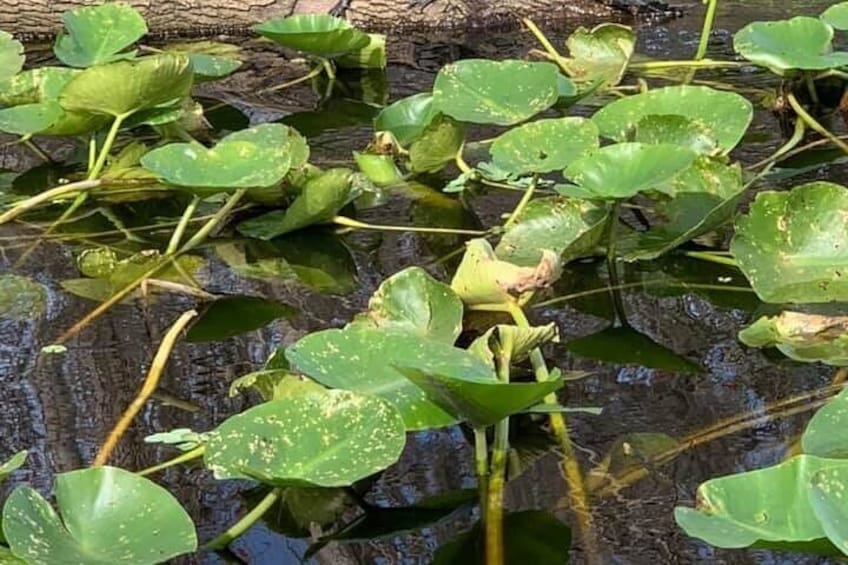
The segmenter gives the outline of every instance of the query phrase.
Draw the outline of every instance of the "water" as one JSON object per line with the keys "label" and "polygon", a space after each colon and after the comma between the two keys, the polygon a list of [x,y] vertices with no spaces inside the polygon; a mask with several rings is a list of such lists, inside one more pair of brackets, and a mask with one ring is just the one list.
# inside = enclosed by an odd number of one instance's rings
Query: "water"
{"label": "water", "polygon": [[[59,281],[79,276],[74,266],[74,246],[43,243],[19,265],[22,237],[37,232],[17,225],[0,228],[0,266],[5,270],[32,277],[48,289],[46,311],[33,321],[0,321],[0,459],[24,448],[31,450],[28,465],[13,478],[48,493],[53,474],[88,465],[107,432],[133,397],[162,336],[177,315],[194,304],[187,299],[167,296],[117,307],[71,343],[67,355],[38,357],[40,348],[89,311],[95,304],[62,291]],[[640,291],[625,293],[629,316],[635,328],[707,370],[702,375],[684,375],[640,368],[623,368],[574,358],[555,345],[546,352],[551,363],[565,370],[591,370],[591,377],[568,384],[563,395],[569,406],[603,406],[604,416],[574,415],[570,420],[584,470],[596,466],[620,437],[637,432],[660,432],[680,439],[725,417],[761,408],[770,402],[829,383],[831,369],[793,364],[742,347],[735,335],[750,317],[745,300],[727,296],[712,302],[695,295],[659,296]],[[199,277],[213,292],[263,295],[296,306],[301,314],[292,320],[274,322],[264,331],[213,345],[177,345],[161,384],[168,393],[201,407],[193,414],[159,402],[149,402],[110,462],[137,470],[167,459],[172,453],[141,443],[149,433],[182,427],[203,431],[250,405],[249,399],[227,397],[229,382],[261,365],[272,350],[313,330],[340,325],[366,306],[367,298],[383,278],[407,266],[426,263],[434,274],[445,276],[446,270],[431,261],[456,244],[404,234],[357,233],[346,237],[340,251],[355,268],[355,289],[341,297],[323,294],[281,281],[260,281],[235,277],[213,252]],[[808,419],[808,413],[769,422],[688,450],[668,464],[655,466],[644,480],[592,502],[605,563],[816,563],[816,559],[774,553],[715,550],[690,539],[673,524],[672,509],[677,504],[692,505],[696,485],[709,478],[779,462]],[[409,504],[447,490],[474,486],[471,451],[458,429],[413,435],[400,463],[383,475],[369,493],[370,502],[382,505]],[[430,88],[435,68],[455,57],[519,54],[533,41],[525,36],[491,35],[455,38],[419,37],[403,44],[407,51],[394,56],[401,61],[417,60],[419,68],[394,63],[387,72],[392,99]],[[192,467],[167,470],[158,479],[178,497],[196,521],[201,541],[213,538],[245,511],[239,493],[245,485],[214,483],[205,471]],[[425,563],[436,548],[472,522],[467,513],[422,532],[378,541],[330,545],[315,556],[314,563]],[[247,111],[256,122],[310,109],[314,98],[308,89],[295,89],[276,96],[255,96],[258,87],[281,80],[267,65],[279,66],[279,61],[262,54],[255,68],[211,92]],[[510,510],[543,508],[570,522],[557,456],[550,452],[508,486],[507,501]],[[732,55],[731,34],[750,20],[820,12],[829,2],[759,2],[722,2],[709,52],[718,58]],[[340,126],[310,133],[314,159],[325,165],[344,160],[368,142],[368,105],[354,104],[339,109]],[[701,2],[689,2],[685,18],[639,30],[641,53],[664,58],[687,58],[696,49],[700,27]],[[240,560],[258,564],[300,563],[308,542],[278,535],[262,523],[231,547]],[[577,301],[568,306],[541,308],[532,314],[537,322],[557,321],[564,341],[600,330],[609,322],[587,312],[609,312],[603,301]],[[768,153],[777,141],[774,121],[762,111],[738,159],[750,164]],[[360,214],[365,221],[405,223],[418,211],[407,198],[396,198],[386,206]],[[595,264],[575,265],[554,294],[601,286]],[[484,224],[491,224],[509,201],[494,197],[475,202],[475,211]],[[764,74],[745,72],[710,76],[742,86],[763,86],[768,80]],[[300,128],[326,129],[327,113],[299,115]],[[17,153],[0,154],[0,167],[20,170],[30,165]],[[810,172],[839,182],[837,168]],[[224,563],[222,556],[205,555],[202,563]],[[712,276],[709,266],[695,265],[703,278]],[[583,560],[580,546],[575,548],[575,563]],[[300,71],[283,67],[292,77]]]}

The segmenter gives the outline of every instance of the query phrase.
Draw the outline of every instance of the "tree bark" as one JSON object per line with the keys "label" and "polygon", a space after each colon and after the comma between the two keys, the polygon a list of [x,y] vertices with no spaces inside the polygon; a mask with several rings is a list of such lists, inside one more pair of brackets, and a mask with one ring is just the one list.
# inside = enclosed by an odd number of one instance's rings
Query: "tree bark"
{"label": "tree bark", "polygon": [[[565,21],[610,18],[624,14],[623,10],[611,7],[610,0],[435,0],[425,7],[415,7],[410,0],[352,0],[346,15],[353,23],[367,30],[392,32],[410,29],[459,29],[499,27],[516,22],[520,16],[542,21]],[[336,4],[333,0],[174,0],[167,2],[156,0],[127,0],[145,15],[152,33],[172,35],[213,35],[219,33],[246,33],[250,25],[266,19],[283,17],[300,12],[326,12]],[[80,6],[98,4],[102,0],[3,0],[0,4],[0,29],[29,39],[52,35],[61,29],[61,16],[64,11]]]}

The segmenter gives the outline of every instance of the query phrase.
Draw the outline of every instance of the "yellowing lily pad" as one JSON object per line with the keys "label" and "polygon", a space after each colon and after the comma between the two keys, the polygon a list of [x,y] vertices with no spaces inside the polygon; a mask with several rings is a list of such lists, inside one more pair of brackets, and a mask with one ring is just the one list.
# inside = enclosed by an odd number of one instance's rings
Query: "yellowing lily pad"
{"label": "yellowing lily pad", "polygon": [[848,315],[830,315],[785,311],[778,315],[770,317],[766,316],[762,317],[739,333],[739,340],[752,347],[777,347],[782,353],[795,360],[807,362],[821,362],[832,365],[848,366]]}

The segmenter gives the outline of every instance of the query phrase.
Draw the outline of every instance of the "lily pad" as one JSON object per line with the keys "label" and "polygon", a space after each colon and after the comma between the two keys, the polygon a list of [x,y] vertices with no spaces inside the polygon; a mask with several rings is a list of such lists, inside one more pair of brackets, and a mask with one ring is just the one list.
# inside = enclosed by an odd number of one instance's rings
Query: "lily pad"
{"label": "lily pad", "polygon": [[564,169],[573,161],[599,146],[598,131],[593,122],[581,117],[565,117],[567,118],[539,120],[511,129],[494,140],[490,148],[493,163],[502,170],[517,175],[524,175],[532,173],[545,173]]}
{"label": "lily pad", "polygon": [[488,378],[475,378],[458,373],[454,375],[448,375],[432,370],[414,368],[394,365],[400,372],[424,391],[430,399],[449,413],[475,427],[491,426],[504,419],[536,404],[563,386],[562,378],[541,382],[506,383]]}
{"label": "lily pad", "polygon": [[6,501],[3,510],[3,532],[13,553],[31,563],[110,563],[129,562],[141,565],[160,563],[174,557],[197,550],[197,537],[191,519],[175,498],[163,488],[148,480],[133,473],[113,467],[97,467],[57,475],[54,490],[59,513],[35,490],[27,486],[17,487]]}
{"label": "lily pad", "polygon": [[804,453],[821,457],[844,459],[848,459],[848,438],[844,432],[848,423],[848,388],[815,412],[806,427],[801,439],[802,449]]}
{"label": "lily pad", "polygon": [[581,26],[565,40],[571,57],[565,61],[565,68],[571,78],[579,82],[600,83],[604,86],[613,86],[619,83],[625,72],[634,50],[636,36],[630,27],[606,23],[590,29]]}
{"label": "lily pad", "polygon": [[848,467],[848,460],[829,459],[806,455],[799,455],[781,464],[767,468],[709,480],[698,487],[698,504],[696,508],[678,507],[674,511],[677,523],[691,536],[697,537],[717,547],[728,548],[748,547],[758,542],[805,542],[825,538],[826,534],[809,500],[808,491],[811,480],[821,470]]}
{"label": "lily pad", "polygon": [[0,30],[0,83],[9,79],[20,72],[25,61],[24,48],[22,44],[14,39],[12,35],[4,31]]}
{"label": "lily pad", "polygon": [[657,343],[649,337],[629,327],[609,327],[600,332],[576,339],[565,344],[565,348],[574,354],[579,356],[617,364],[632,365],[658,369],[671,372],[690,373],[702,373],[703,369],[698,365],[678,355],[669,349]]}
{"label": "lily pad", "polygon": [[188,56],[192,67],[196,82],[201,82],[218,79],[230,75],[242,65],[242,56],[241,49],[235,45],[212,41],[201,41],[199,42],[175,43],[164,46],[164,51],[183,54]]}
{"label": "lily pad", "polygon": [[227,135],[210,150],[195,142],[171,144],[151,151],[141,159],[141,164],[147,169],[170,183],[181,186],[210,188],[265,187],[273,185],[281,181],[289,171],[292,159],[289,127],[279,124],[263,124]]}
{"label": "lily pad", "polygon": [[405,429],[403,421],[397,410],[388,402],[380,398],[344,390],[331,390],[297,395],[264,403],[229,418],[208,435],[204,456],[205,463],[218,479],[253,478],[277,486],[347,486],[386,468],[397,461],[405,444]]}
{"label": "lily pad", "polygon": [[708,127],[701,123],[696,123],[684,116],[672,114],[667,115],[657,114],[650,114],[641,119],[637,125],[634,136],[634,141],[651,144],[659,144],[663,143],[687,147],[699,155],[710,155],[715,153],[718,147],[717,141],[713,138]]}
{"label": "lily pad", "polygon": [[509,125],[517,124],[551,107],[559,97],[559,74],[557,66],[550,63],[533,63],[515,60],[497,61],[478,59],[466,59],[442,67],[435,80],[433,91],[433,105],[439,111],[460,121],[488,124]]}
{"label": "lily pad", "polygon": [[521,327],[510,325],[499,324],[489,329],[481,336],[473,341],[468,350],[478,355],[491,367],[495,367],[496,356],[504,366],[508,366],[527,357],[529,352],[547,343],[559,343],[558,327],[552,322],[544,326],[532,327]]}
{"label": "lily pad", "polygon": [[835,29],[840,30],[848,30],[848,2],[843,2],[832,5],[828,8],[820,15],[820,19]]}
{"label": "lily pad", "polygon": [[47,303],[47,293],[44,287],[27,277],[11,274],[1,274],[0,279],[0,318],[16,320],[29,320],[39,317],[44,313]]}
{"label": "lily pad", "polygon": [[18,452],[0,465],[0,481],[4,480],[12,473],[24,465],[26,461],[28,454],[29,453],[25,450]]}
{"label": "lily pad", "polygon": [[576,187],[569,187],[559,191],[567,195],[587,198],[608,199],[622,199],[631,197],[643,191],[663,189],[666,183],[692,165],[697,155],[687,148],[666,144],[651,145],[640,143],[619,143],[601,148],[582,157],[571,163],[565,172],[565,176],[575,183]]}
{"label": "lily pad", "polygon": [[451,288],[467,305],[503,305],[514,302],[521,295],[551,286],[558,278],[561,272],[561,262],[557,254],[548,249],[541,250],[541,257],[536,265],[528,267],[521,266],[498,259],[488,240],[478,238],[468,242],[464,256],[451,282]]}
{"label": "lily pad", "polygon": [[620,239],[617,246],[619,255],[627,260],[644,260],[653,259],[700,235],[710,232],[731,221],[734,216],[744,189],[741,167],[737,164],[730,166],[709,158],[700,158],[687,170],[680,174],[671,181],[671,191],[675,195],[670,199],[656,201],[655,211],[664,221],[643,232],[634,233]]}
{"label": "lily pad", "polygon": [[819,362],[839,366],[848,366],[848,315],[827,315],[785,311],[774,317],[763,316],[751,325],[739,332],[739,339],[745,344],[754,347],[776,347],[789,358],[804,362]]}
{"label": "lily pad", "polygon": [[562,197],[546,197],[530,201],[513,224],[509,225],[494,251],[500,259],[522,266],[536,266],[543,256],[543,248],[547,248],[558,255],[563,264],[573,259],[593,252],[606,232],[609,218],[609,207],[604,204],[581,199]]}
{"label": "lily pad", "polygon": [[218,341],[262,328],[272,321],[281,318],[288,318],[296,315],[296,310],[290,306],[258,297],[248,296],[228,296],[213,301],[202,313],[186,334],[186,341],[193,342],[203,342]]}
{"label": "lily pad", "polygon": [[369,325],[387,330],[399,330],[414,333],[430,339],[450,344],[455,342],[462,330],[463,310],[462,302],[449,286],[436,280],[420,267],[410,267],[393,275],[384,281],[370,299],[368,311],[355,319],[355,323]]}
{"label": "lily pad", "polygon": [[659,88],[617,100],[607,105],[594,114],[591,119],[598,127],[601,135],[617,141],[628,141],[640,122],[648,115],[678,115],[687,118],[702,131],[717,141],[723,153],[727,153],[740,142],[753,117],[753,106],[748,100],[736,93],[717,90],[709,87],[684,85]]}
{"label": "lily pad", "polygon": [[35,103],[58,99],[62,91],[70,80],[82,72],[78,70],[61,67],[46,66],[24,71],[5,81],[0,83],[0,106],[15,106]]}
{"label": "lily pad", "polygon": [[845,492],[848,487],[848,469],[841,466],[836,466],[823,469],[813,475],[808,493],[813,510],[829,540],[844,554],[848,554],[848,508],[845,503]]}
{"label": "lily pad", "polygon": [[301,192],[287,209],[273,211],[240,223],[237,228],[239,232],[249,237],[267,240],[313,225],[328,222],[354,197],[351,182],[352,170],[344,168],[331,169],[308,181]]}
{"label": "lily pad", "polygon": [[189,58],[181,54],[164,53],[131,61],[121,61],[89,68],[75,76],[64,88],[58,100],[66,110],[126,118],[138,111],[170,103],[188,96],[191,90],[193,74]]}
{"label": "lily pad", "polygon": [[433,96],[429,93],[420,93],[399,100],[383,109],[377,116],[374,123],[374,130],[379,131],[387,131],[393,134],[398,143],[403,146],[407,146],[420,137],[433,119],[439,113],[433,109]]}
{"label": "lily pad", "polygon": [[279,44],[308,54],[326,58],[331,58],[365,48],[370,42],[369,35],[354,28],[347,20],[324,14],[297,14],[285,18],[266,21],[253,27],[255,32]]}
{"label": "lily pad", "polygon": [[417,173],[432,172],[438,172],[448,163],[453,162],[463,145],[465,138],[465,128],[462,124],[446,116],[436,116],[424,130],[419,138],[412,143],[409,149],[410,166],[413,172]]}
{"label": "lily pad", "polygon": [[848,216],[844,212],[848,207],[848,189],[840,185],[826,182],[815,182],[796,187],[786,192],[763,192],[758,194],[748,214],[737,218],[735,235],[729,249],[759,297],[765,302],[810,303],[848,301],[848,247],[845,243],[845,235],[848,231]]}
{"label": "lily pad", "polygon": [[87,67],[135,57],[135,51],[121,53],[122,51],[140,39],[148,30],[144,19],[140,13],[127,3],[115,2],[92,6],[86,6],[73,9],[63,13],[63,20],[67,34],[63,32],[58,34],[54,47],[55,54],[65,64],[72,67]]}
{"label": "lily pad", "polygon": [[786,20],[750,23],[734,34],[734,49],[742,56],[753,63],[767,67],[780,75],[793,70],[821,70],[837,68],[848,64],[848,52],[833,52],[832,40],[834,32],[833,28],[818,18],[799,16]]}
{"label": "lily pad", "polygon": [[360,393],[378,395],[395,405],[402,415],[408,430],[429,429],[453,424],[458,420],[432,402],[423,391],[392,366],[401,362],[405,367],[436,371],[449,375],[462,375],[472,378],[495,380],[494,372],[479,357],[467,351],[411,333],[355,326],[344,330],[327,330],[307,335],[286,350],[286,357],[295,368],[325,386],[350,390]]}
{"label": "lily pad", "polygon": [[0,131],[21,136],[30,136],[48,129],[64,117],[65,111],[56,101],[49,101],[40,103],[20,105],[0,110]]}

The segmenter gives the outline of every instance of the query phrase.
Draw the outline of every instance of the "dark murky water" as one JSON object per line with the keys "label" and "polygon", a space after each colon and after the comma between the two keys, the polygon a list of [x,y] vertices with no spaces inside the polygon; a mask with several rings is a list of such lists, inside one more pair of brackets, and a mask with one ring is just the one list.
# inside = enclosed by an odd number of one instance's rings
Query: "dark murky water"
{"label": "dark murky water", "polygon": [[[192,302],[168,296],[117,307],[72,342],[66,355],[39,358],[38,351],[92,308],[93,303],[61,291],[58,282],[76,276],[73,247],[44,243],[18,267],[22,236],[37,233],[18,226],[0,228],[0,270],[31,276],[50,290],[46,311],[37,321],[0,323],[0,460],[20,449],[31,449],[29,463],[15,478],[48,492],[53,474],[89,464],[105,434],[131,400],[166,328]],[[563,369],[589,370],[593,376],[569,385],[564,395],[569,405],[603,406],[603,416],[574,415],[570,420],[585,470],[597,464],[618,438],[633,432],[659,432],[682,438],[725,417],[761,408],[770,402],[829,383],[831,369],[776,361],[756,350],[745,350],[735,335],[750,317],[745,299],[724,297],[712,301],[697,295],[661,296],[640,291],[625,293],[631,321],[637,329],[706,369],[703,375],[681,375],[640,368],[621,368],[573,358],[557,346],[547,350],[550,361]],[[181,427],[206,431],[249,402],[227,396],[230,381],[262,364],[271,351],[313,330],[342,324],[365,306],[368,297],[383,278],[409,265],[429,263],[451,245],[410,235],[359,233],[344,238],[356,274],[356,289],[343,296],[323,295],[283,281],[259,281],[235,277],[213,252],[199,277],[212,292],[261,294],[296,306],[301,315],[246,337],[208,346],[180,344],[174,352],[162,386],[171,394],[201,407],[194,414],[157,402],[149,403],[111,461],[129,469],[141,469],[169,457],[172,453],[141,443],[146,434]],[[697,484],[711,477],[764,466],[779,461],[806,423],[808,414],[772,421],[688,450],[670,463],[653,468],[648,477],[612,495],[595,498],[594,510],[605,563],[815,563],[815,559],[753,551],[718,551],[687,538],[674,524],[672,510],[676,504],[691,504]],[[457,429],[412,436],[402,461],[380,479],[369,496],[377,504],[408,504],[445,490],[473,486],[472,452]],[[172,469],[159,476],[195,518],[202,541],[214,536],[244,512],[238,493],[245,485],[214,483],[202,469]],[[385,541],[328,546],[313,559],[315,563],[421,563],[472,518],[459,515],[456,521]],[[730,57],[732,32],[751,20],[820,12],[830,1],[739,1],[722,2],[711,50],[715,56]],[[569,521],[557,456],[551,452],[508,486],[509,509],[545,508]],[[267,77],[262,60],[216,94],[248,110],[255,121],[274,119],[310,108],[310,91],[297,89],[273,100],[250,97],[257,84],[280,81],[280,76]],[[640,30],[640,52],[662,58],[687,58],[694,52],[700,28],[701,2],[690,2],[687,18]],[[261,524],[232,546],[235,554],[254,564],[300,563],[309,541],[285,538]],[[602,329],[608,322],[595,314],[609,310],[603,301],[582,301],[535,311],[536,321],[557,321],[564,341]],[[468,37],[436,47],[420,43],[434,69],[449,58],[474,55],[495,56],[532,42],[525,36]],[[369,126],[336,127],[310,137],[314,157],[325,163],[348,160],[351,151],[368,143]],[[388,69],[389,90],[393,99],[430,87],[432,73],[398,64]],[[775,122],[763,111],[739,159],[748,164],[769,153],[777,140]],[[560,294],[604,285],[592,264],[576,266],[555,291]],[[366,220],[405,223],[414,212],[405,198],[360,215]],[[764,85],[764,74],[709,75],[713,78],[751,86]],[[486,224],[502,210],[498,199],[482,199],[474,206]],[[689,270],[708,280],[713,271],[705,264],[670,266]],[[841,171],[832,167],[808,173],[839,182]],[[368,108],[353,104],[339,113],[348,120]],[[27,164],[5,156],[0,167],[21,169]],[[297,126],[309,129],[313,115],[302,114]],[[203,562],[224,562],[210,554]]]}

